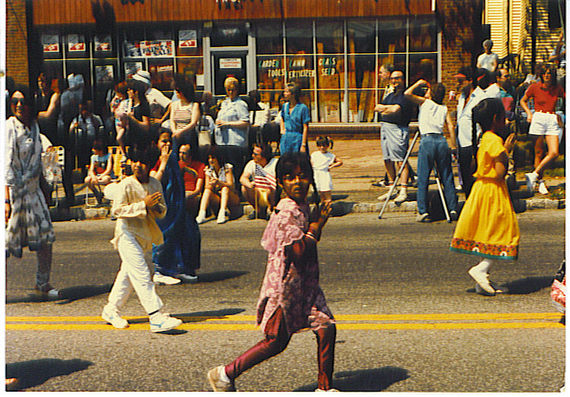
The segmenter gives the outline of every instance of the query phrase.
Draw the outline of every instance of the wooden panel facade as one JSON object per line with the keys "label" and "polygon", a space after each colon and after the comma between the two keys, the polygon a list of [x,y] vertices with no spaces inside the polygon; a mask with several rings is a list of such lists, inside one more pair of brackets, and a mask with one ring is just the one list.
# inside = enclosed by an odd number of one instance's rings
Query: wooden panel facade
{"label": "wooden panel facade", "polygon": [[409,11],[404,0],[242,0],[240,9],[219,7],[215,0],[146,0],[133,3],[128,0],[125,5],[119,0],[32,0],[34,25],[95,24],[92,9],[92,1],[101,4],[108,3],[112,9],[117,23],[142,22],[163,22],[209,20],[250,20],[263,19],[316,18],[365,17],[416,14],[432,14],[431,0],[409,0]]}

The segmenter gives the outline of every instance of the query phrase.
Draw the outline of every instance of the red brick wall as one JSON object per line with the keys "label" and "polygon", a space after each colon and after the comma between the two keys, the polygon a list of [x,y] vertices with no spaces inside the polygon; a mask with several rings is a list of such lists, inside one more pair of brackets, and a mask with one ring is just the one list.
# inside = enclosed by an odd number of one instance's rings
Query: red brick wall
{"label": "red brick wall", "polygon": [[26,0],[6,0],[6,70],[7,76],[12,77],[17,84],[29,84],[28,59],[27,34],[26,7]]}
{"label": "red brick wall", "polygon": [[[461,48],[461,44],[456,37],[455,42],[447,43],[443,39],[442,44],[441,66],[442,70],[442,83],[446,86],[447,94],[450,90],[456,90],[457,80],[453,77],[462,66],[470,66],[471,60],[471,56],[468,52],[463,52]],[[463,33],[468,31],[465,27],[459,26],[457,22],[447,16],[446,11],[456,0],[438,0],[438,11],[443,15],[446,29],[452,31],[459,31]],[[453,116],[458,102],[456,101],[449,101],[449,97],[446,93],[446,98],[445,103]]]}

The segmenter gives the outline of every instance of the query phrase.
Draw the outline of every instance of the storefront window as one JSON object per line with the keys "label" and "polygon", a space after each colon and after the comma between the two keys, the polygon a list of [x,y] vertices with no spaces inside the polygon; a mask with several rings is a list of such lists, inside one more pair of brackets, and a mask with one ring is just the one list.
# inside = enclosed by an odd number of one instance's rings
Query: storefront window
{"label": "storefront window", "polygon": [[234,24],[221,24],[215,23],[210,37],[212,46],[216,47],[231,46],[247,46],[248,42],[248,35],[244,23]]}
{"label": "storefront window", "polygon": [[344,101],[344,91],[339,90],[333,91],[325,90],[327,91],[318,91],[318,98],[319,122],[334,123],[341,122],[342,105],[341,105]]}
{"label": "storefront window", "polygon": [[284,61],[284,57],[276,55],[274,56],[257,56],[257,68],[258,88],[259,90],[272,89],[278,89],[282,90],[284,87],[284,83],[286,72]]}
{"label": "storefront window", "polygon": [[201,30],[196,27],[189,26],[189,27],[180,28],[177,32],[176,43],[176,52],[178,56],[201,56],[203,52],[202,37]]}
{"label": "storefront window", "polygon": [[348,49],[347,50],[348,53],[375,53],[376,25],[375,21],[348,21],[347,24]]}
{"label": "storefront window", "polygon": [[286,56],[287,82],[296,82],[303,89],[314,89],[315,72],[313,56]]}
{"label": "storefront window", "polygon": [[256,50],[257,54],[283,54],[283,38],[281,22],[275,21],[276,22],[264,23],[260,23],[256,25]]}
{"label": "storefront window", "polygon": [[[187,76],[196,76],[196,81],[197,85],[202,86],[204,85],[203,80],[204,71],[203,70],[203,61],[202,57],[193,57],[191,58],[177,58],[177,73],[183,74]],[[199,79],[198,76],[203,76]]]}
{"label": "storefront window", "polygon": [[437,30],[434,18],[432,17],[417,17],[410,19],[410,51],[433,52],[437,51]]}
{"label": "storefront window", "polygon": [[348,81],[349,93],[348,97],[349,105],[348,121],[370,121],[371,117],[371,113],[374,106],[375,96],[374,88],[376,81],[376,77],[375,73],[376,67],[376,59],[374,55],[349,55],[348,60]]}
{"label": "storefront window", "polygon": [[406,18],[400,18],[396,19],[380,19],[378,25],[378,33],[379,53],[384,53],[405,52],[406,48],[406,38],[407,34],[406,23]]}
{"label": "storefront window", "polygon": [[374,109],[376,102],[375,90],[369,89],[361,89],[357,90],[348,90],[348,104],[349,108],[348,117],[348,122],[373,122],[375,116]]}
{"label": "storefront window", "polygon": [[313,43],[312,38],[313,36],[312,23],[306,21],[301,22],[286,22],[286,50],[287,54],[309,54],[313,53]]}
{"label": "storefront window", "polygon": [[317,58],[317,71],[318,89],[340,89],[344,88],[344,56],[341,55],[337,56],[325,56],[319,55]]}
{"label": "storefront window", "polygon": [[99,35],[93,35],[93,53],[95,57],[110,58],[116,58],[116,47],[113,42],[112,34],[101,34]]}
{"label": "storefront window", "polygon": [[161,91],[172,91],[171,82],[173,78],[174,72],[174,64],[173,59],[163,59],[158,58],[154,59],[148,59],[148,70],[151,75],[152,86],[156,88]]}
{"label": "storefront window", "polygon": [[84,82],[85,92],[90,93],[91,91],[91,66],[89,60],[66,60],[66,74],[68,75],[73,73],[77,75],[80,74],[83,76]]}
{"label": "storefront window", "polygon": [[343,22],[316,22],[316,40],[317,44],[316,52],[320,54],[331,53],[344,53],[344,41]]}
{"label": "storefront window", "polygon": [[428,80],[433,80],[437,79],[437,54],[410,54],[409,61],[409,84],[412,84],[416,81],[421,78]]}

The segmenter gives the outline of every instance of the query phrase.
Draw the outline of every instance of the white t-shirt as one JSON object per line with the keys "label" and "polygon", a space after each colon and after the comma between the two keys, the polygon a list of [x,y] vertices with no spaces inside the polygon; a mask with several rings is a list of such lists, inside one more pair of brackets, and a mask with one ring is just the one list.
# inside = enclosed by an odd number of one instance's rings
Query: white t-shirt
{"label": "white t-shirt", "polygon": [[[271,158],[267,164],[263,167],[260,166],[266,174],[269,174],[276,177],[276,166],[278,159],[276,158]],[[255,171],[256,164],[254,160],[250,160],[244,168],[243,173],[250,175],[250,181],[254,179]]]}
{"label": "white t-shirt", "polygon": [[490,71],[494,71],[493,66],[494,61],[498,62],[498,55],[495,53],[490,52],[492,53],[489,54],[483,53],[478,57],[477,61],[477,65],[478,65],[482,68],[486,69]]}
{"label": "white t-shirt", "polygon": [[445,121],[448,109],[445,105],[440,105],[427,98],[419,108],[418,122],[421,135],[432,133],[442,134]]}
{"label": "white t-shirt", "polygon": [[314,171],[324,171],[329,172],[329,166],[334,162],[335,156],[332,152],[321,153],[320,149],[311,153],[311,163]]}

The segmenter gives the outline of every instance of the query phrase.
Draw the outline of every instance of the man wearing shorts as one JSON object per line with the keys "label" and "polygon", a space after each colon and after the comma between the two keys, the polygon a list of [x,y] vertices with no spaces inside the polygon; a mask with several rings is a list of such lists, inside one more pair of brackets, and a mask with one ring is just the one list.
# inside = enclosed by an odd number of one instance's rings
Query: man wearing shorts
{"label": "man wearing shorts", "polygon": [[[374,111],[381,115],[381,145],[384,162],[390,180],[393,184],[396,174],[396,170],[395,166],[402,167],[403,162],[407,152],[409,144],[409,131],[408,127],[414,106],[404,95],[404,74],[401,70],[395,69],[390,76],[390,84],[394,87],[394,91],[382,100],[380,104],[376,105]],[[403,182],[399,193],[395,200],[397,204],[406,201],[407,194],[408,167],[404,167],[400,179]],[[388,197],[384,195],[378,198],[384,200]]]}

